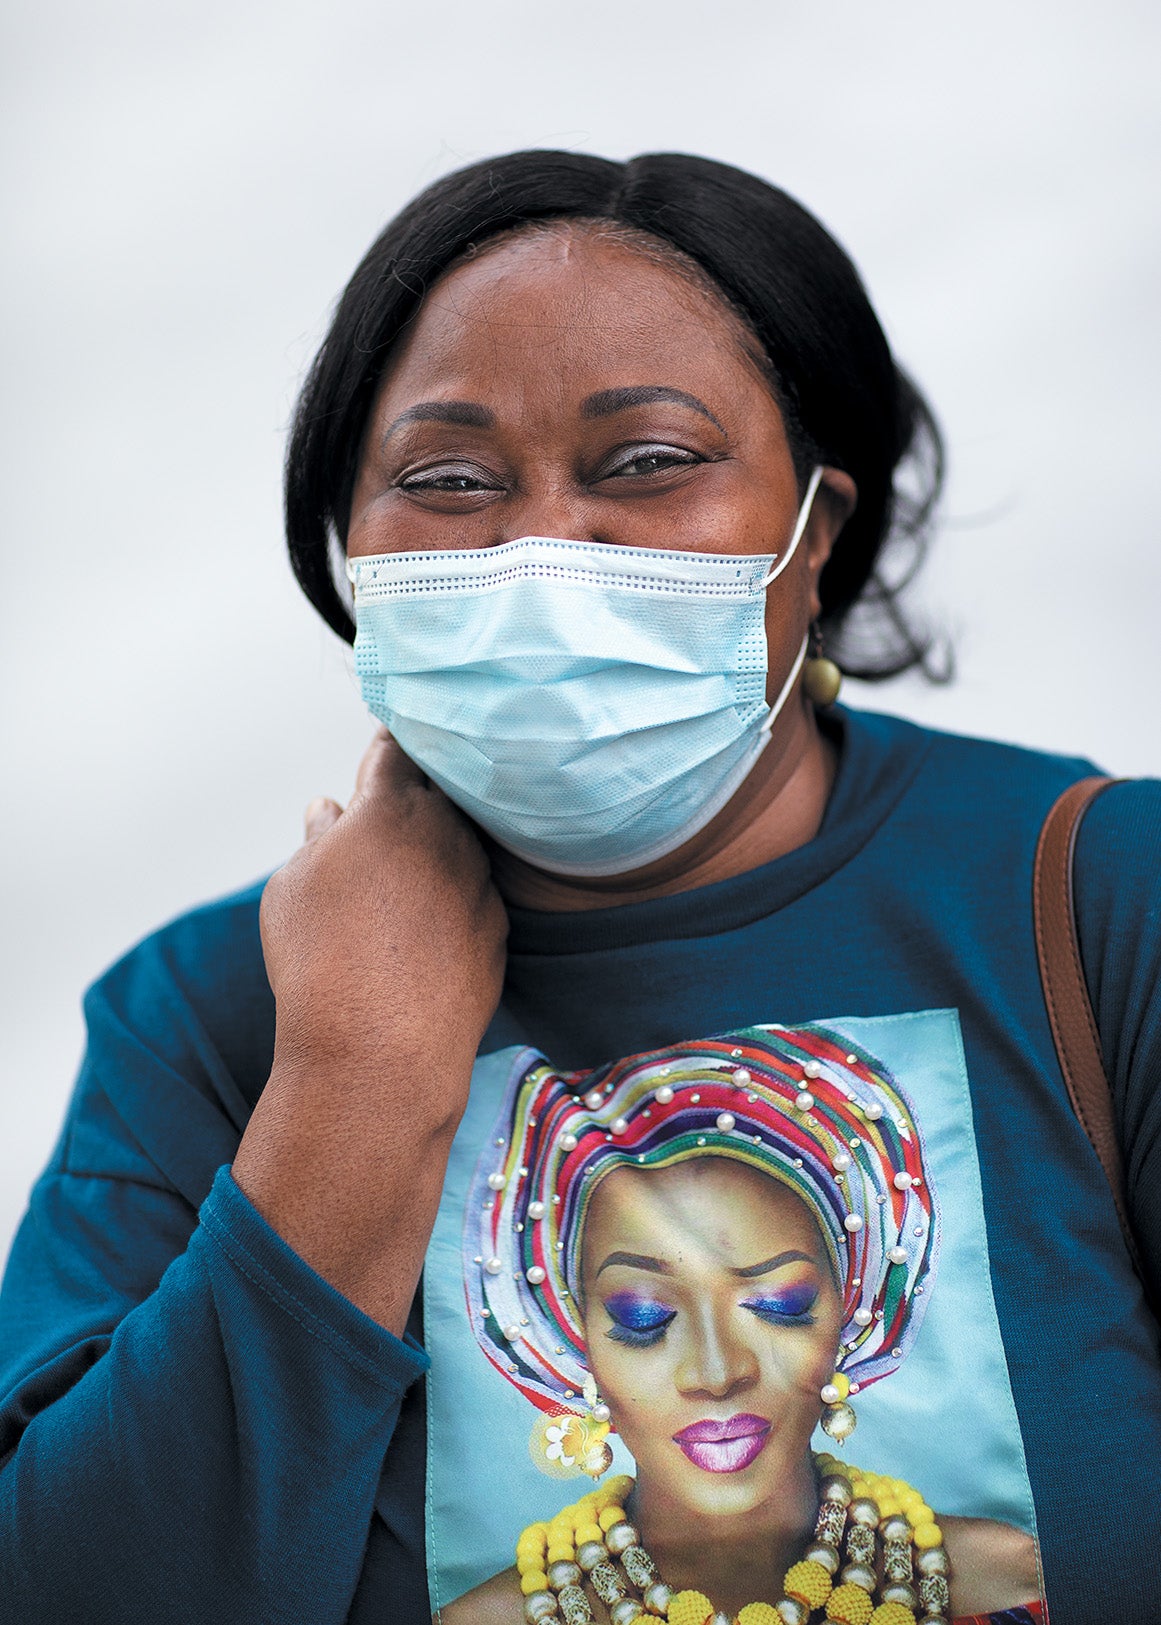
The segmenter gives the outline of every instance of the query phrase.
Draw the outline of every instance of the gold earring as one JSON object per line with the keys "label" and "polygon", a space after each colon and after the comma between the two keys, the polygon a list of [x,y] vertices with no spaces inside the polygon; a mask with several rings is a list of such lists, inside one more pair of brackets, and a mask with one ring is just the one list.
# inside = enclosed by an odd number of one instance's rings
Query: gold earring
{"label": "gold earring", "polygon": [[804,690],[808,698],[814,705],[823,708],[835,703],[841,688],[842,673],[837,664],[823,653],[823,645],[817,623],[812,626],[810,636],[810,653],[804,662],[803,673]]}
{"label": "gold earring", "polygon": [[595,1480],[604,1474],[613,1464],[612,1450],[607,1441],[611,1420],[610,1410],[599,1393],[594,1377],[590,1373],[586,1376],[583,1386],[583,1396],[590,1409],[590,1419],[585,1424],[585,1445],[580,1464],[583,1472]]}
{"label": "gold earring", "polygon": [[842,1373],[836,1372],[828,1383],[824,1384],[819,1393],[824,1407],[821,1423],[823,1431],[840,1444],[856,1429],[857,1419],[854,1409],[846,1400],[852,1388],[849,1381]]}

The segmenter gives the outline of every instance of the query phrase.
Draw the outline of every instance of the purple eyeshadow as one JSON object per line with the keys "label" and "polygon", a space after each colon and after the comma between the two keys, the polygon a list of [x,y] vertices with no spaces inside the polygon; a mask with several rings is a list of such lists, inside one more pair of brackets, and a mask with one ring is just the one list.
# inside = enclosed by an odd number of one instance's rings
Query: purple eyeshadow
{"label": "purple eyeshadow", "polygon": [[759,1312],[795,1318],[807,1314],[814,1306],[818,1297],[818,1289],[812,1282],[804,1281],[790,1284],[769,1293],[747,1299],[744,1306]]}
{"label": "purple eyeshadow", "polygon": [[605,1307],[611,1318],[620,1326],[637,1331],[648,1331],[663,1325],[672,1319],[674,1312],[669,1306],[662,1304],[651,1298],[645,1298],[629,1292],[613,1293],[605,1302]]}

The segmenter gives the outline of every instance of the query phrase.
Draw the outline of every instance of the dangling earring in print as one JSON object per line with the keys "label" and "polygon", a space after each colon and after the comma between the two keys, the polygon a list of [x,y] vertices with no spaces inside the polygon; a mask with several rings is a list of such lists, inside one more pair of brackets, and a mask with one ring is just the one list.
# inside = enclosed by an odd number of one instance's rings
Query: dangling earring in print
{"label": "dangling earring in print", "polygon": [[574,1411],[558,1414],[539,1414],[533,1424],[529,1441],[529,1454],[536,1467],[548,1476],[561,1479],[588,1476],[595,1481],[607,1472],[613,1461],[612,1449],[608,1443],[609,1423],[593,1415],[578,1415]]}
{"label": "dangling earring in print", "polygon": [[835,1372],[830,1381],[821,1387],[820,1396],[824,1406],[821,1424],[823,1431],[840,1444],[848,1438],[858,1424],[854,1409],[846,1400],[852,1388],[847,1378],[841,1372]]}
{"label": "dangling earring in print", "polygon": [[606,1439],[610,1428],[610,1409],[601,1398],[594,1378],[591,1373],[584,1380],[583,1395],[590,1408],[591,1421],[588,1425],[588,1442],[580,1464],[583,1472],[595,1480],[601,1477],[613,1464],[613,1452]]}
{"label": "dangling earring in print", "polygon": [[585,1475],[596,1481],[613,1465],[613,1452],[607,1440],[611,1429],[610,1411],[599,1394],[595,1380],[590,1372],[584,1379],[581,1398],[588,1409],[587,1415],[571,1408],[555,1413],[540,1413],[534,1421],[529,1442],[529,1454],[538,1469],[551,1477],[563,1479]]}
{"label": "dangling earring in print", "polygon": [[803,667],[803,679],[804,691],[812,703],[821,708],[834,704],[840,691],[843,675],[837,664],[824,654],[821,634],[816,621],[811,625],[809,651]]}

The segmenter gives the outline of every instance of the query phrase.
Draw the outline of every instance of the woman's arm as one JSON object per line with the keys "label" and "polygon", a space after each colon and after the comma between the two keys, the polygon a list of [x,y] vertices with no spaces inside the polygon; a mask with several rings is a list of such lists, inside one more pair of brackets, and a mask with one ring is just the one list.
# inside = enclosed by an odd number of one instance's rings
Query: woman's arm
{"label": "woman's arm", "polygon": [[277,1012],[273,1069],[234,1159],[235,1180],[279,1233],[326,1279],[368,1315],[399,1334],[405,1325],[436,1213],[450,1146],[464,1109],[476,1050],[498,1002],[503,977],[506,918],[481,848],[465,819],[382,732],[363,759],[355,795],[345,813],[325,802],[305,846],[268,884],[262,902],[262,943]]}
{"label": "woman's arm", "polygon": [[[35,1625],[67,1619],[340,1622],[347,1618],[364,1559],[375,1497],[405,1391],[426,1366],[421,1349],[400,1337],[419,1271],[449,1138],[465,1099],[473,1046],[490,1014],[502,961],[503,911],[490,900],[482,856],[438,795],[415,776],[415,802],[398,820],[400,762],[377,741],[351,807],[272,883],[263,922],[277,1000],[275,1060],[249,1131],[246,1118],[268,1072],[271,1015],[251,899],[242,924],[199,926],[196,954],[208,966],[199,982],[177,929],[153,938],[100,983],[89,998],[90,1050],[61,1144],[36,1192],[11,1257],[0,1308],[0,1620]],[[266,1217],[221,1166],[236,1154]],[[456,955],[489,968],[488,988],[470,987]],[[462,877],[434,878],[432,854],[461,863]],[[408,949],[421,916],[425,941]]]}
{"label": "woman's arm", "polygon": [[[196,1217],[176,1194],[151,1185],[58,1171],[41,1180],[12,1256],[4,1291],[6,1390],[0,1413],[0,1620],[18,1625],[141,1620],[341,1624],[347,1617],[360,1574],[377,1487],[406,1388],[426,1366],[421,1351],[381,1330],[310,1271],[263,1222],[222,1169]],[[160,1268],[160,1282],[132,1308],[125,1300]],[[181,1233],[197,1218],[183,1251]]]}

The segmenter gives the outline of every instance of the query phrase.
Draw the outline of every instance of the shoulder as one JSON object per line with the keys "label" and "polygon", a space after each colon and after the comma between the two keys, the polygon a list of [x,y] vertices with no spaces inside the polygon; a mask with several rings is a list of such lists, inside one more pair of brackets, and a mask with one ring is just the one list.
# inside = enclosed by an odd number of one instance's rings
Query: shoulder
{"label": "shoulder", "polygon": [[846,712],[847,723],[873,741],[879,750],[922,759],[925,772],[959,778],[968,771],[983,776],[989,785],[1006,784],[1015,787],[1035,784],[1057,792],[1076,780],[1102,770],[1086,758],[1046,751],[998,740],[937,729],[888,714],[869,712]]}
{"label": "shoulder", "polygon": [[442,1606],[439,1613],[440,1625],[515,1625],[524,1618],[519,1574],[514,1566],[499,1573],[448,1605]]}
{"label": "shoulder", "polygon": [[1005,1523],[987,1519],[943,1516],[939,1518],[951,1567],[953,1615],[975,1615],[994,1613],[1032,1603],[1040,1592],[1035,1543],[1030,1535]]}
{"label": "shoulder", "polygon": [[1114,782],[1097,795],[1086,810],[1077,833],[1074,863],[1075,902],[1079,934],[1086,959],[1125,947],[1130,939],[1138,944],[1143,936],[1161,939],[1161,779],[1140,779]]}
{"label": "shoulder", "polygon": [[191,908],[140,939],[92,985],[107,992],[115,988],[131,989],[136,979],[165,971],[195,982],[222,963],[240,967],[252,960],[254,951],[261,952],[258,924],[258,913],[265,879],[244,889]]}
{"label": "shoulder", "polygon": [[208,1191],[217,1168],[232,1160],[240,1137],[269,1074],[274,1034],[274,1001],[266,976],[258,924],[263,881],[187,912],[145,937],[93,982],[85,994],[86,1046],[61,1131],[43,1178],[73,1175],[177,1189],[195,1209]]}
{"label": "shoulder", "polygon": [[1046,752],[1000,741],[937,730],[885,714],[853,711],[843,713],[844,751],[861,785],[872,794],[897,794],[892,826],[896,833],[922,850],[937,848],[960,854],[988,855],[995,863],[1029,863],[1043,821],[1054,801],[1070,784],[1101,770],[1084,758]]}
{"label": "shoulder", "polygon": [[1161,779],[1143,778],[1113,782],[1096,797],[1086,811],[1078,831],[1075,857],[1077,885],[1085,894],[1085,901],[1096,902],[1104,892],[1123,890],[1127,881],[1135,887],[1143,883],[1155,909],[1161,897],[1157,882],[1161,873]]}
{"label": "shoulder", "polygon": [[[892,716],[873,713],[847,713],[848,725],[859,735],[873,740],[879,753],[919,764],[918,785],[976,818],[986,806],[993,821],[1015,816],[1038,831],[1047,812],[1060,793],[1077,781],[1106,771],[1087,758],[1043,751],[999,741],[933,729]],[[1123,896],[1140,882],[1156,901],[1161,877],[1161,778],[1113,780],[1090,804],[1079,827],[1075,858],[1079,907],[1098,900],[1102,892]]]}
{"label": "shoulder", "polygon": [[258,919],[264,880],[246,889],[192,909],[142,939],[92,984],[85,996],[85,1010],[91,1024],[110,1011],[130,1025],[185,1005],[204,1013],[221,1027],[264,1014],[272,999],[265,975]]}
{"label": "shoulder", "polygon": [[274,1003],[265,972],[257,917],[264,882],[188,911],[143,939],[92,984],[84,997],[88,1047],[65,1129],[69,1168],[103,1167],[110,1126],[108,1104],[144,1146],[173,1138],[173,1123],[184,1123],[190,1137],[203,1118],[209,1160],[226,1161],[268,1075],[273,1046]]}
{"label": "shoulder", "polygon": [[1097,1018],[1107,1068],[1117,1085],[1126,1085],[1131,1073],[1146,1082],[1156,1078],[1161,1059],[1161,779],[1140,779],[1114,783],[1100,793],[1087,809],[1078,831],[1074,864],[1074,897],[1077,932],[1087,982]]}

